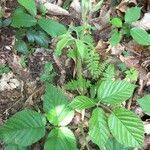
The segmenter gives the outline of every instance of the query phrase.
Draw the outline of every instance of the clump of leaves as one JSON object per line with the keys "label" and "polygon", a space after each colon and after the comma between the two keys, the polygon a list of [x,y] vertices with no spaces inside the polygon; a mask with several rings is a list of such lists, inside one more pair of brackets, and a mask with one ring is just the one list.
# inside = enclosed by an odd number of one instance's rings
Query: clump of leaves
{"label": "clump of leaves", "polygon": [[[55,37],[65,33],[66,31],[66,27],[62,24],[52,19],[48,19],[43,16],[42,17],[37,19],[37,8],[34,0],[29,0],[31,1],[25,0],[18,0],[18,2],[20,5],[20,7],[15,9],[15,10],[10,21],[10,25],[16,29],[18,33],[17,32],[15,47],[17,51],[23,54],[28,54],[30,49],[31,46],[32,48],[32,45],[36,44],[42,47],[48,48],[49,44],[49,41],[50,37],[48,36]],[[25,39],[29,40],[28,41],[28,43],[27,43]],[[44,13],[43,11],[42,14]]]}
{"label": "clump of leaves", "polygon": [[[100,85],[97,90],[97,97],[96,99],[90,98],[86,96],[79,96],[75,97],[73,101],[71,102],[70,106],[75,109],[80,109],[80,110],[89,108],[93,107],[97,107],[93,110],[89,123],[89,135],[92,141],[99,146],[100,149],[104,149],[102,148],[109,146],[105,143],[110,142],[111,135],[114,137],[115,141],[119,146],[124,145],[124,147],[141,147],[143,146],[144,134],[144,129],[142,121],[132,112],[124,108],[122,108],[120,104],[124,101],[125,101],[131,97],[134,90],[135,86],[131,84],[126,81],[114,80],[116,81],[108,80],[104,80]],[[111,145],[111,149],[113,149],[113,145]]]}
{"label": "clump of leaves", "polygon": [[[61,149],[67,150],[71,149],[76,150],[76,141],[75,137],[73,133],[67,126],[71,121],[72,120],[74,115],[74,111],[69,107],[69,103],[68,99],[62,92],[62,91],[51,85],[46,86],[46,91],[44,96],[43,107],[45,114],[39,113],[35,111],[28,109],[18,112],[9,119],[7,121],[4,125],[0,127],[0,138],[4,141],[6,145],[6,149],[12,149],[13,146],[15,150],[16,149],[27,149],[27,147],[38,141],[46,135],[46,141],[44,145],[44,150],[48,150],[50,149],[54,150],[58,148]],[[49,132],[47,137],[46,132],[46,130]],[[50,128],[50,131],[46,129],[46,127]]]}
{"label": "clump of leaves", "polygon": [[136,6],[134,7],[128,8],[125,14],[124,21],[122,21],[122,19],[118,17],[113,18],[111,21],[111,23],[114,28],[114,29],[111,34],[110,42],[112,46],[114,46],[118,44],[122,39],[122,38],[124,35],[129,36],[131,36],[135,41],[141,45],[148,46],[150,45],[150,37],[149,33],[142,29],[134,27],[133,29],[131,24],[139,19],[140,19],[141,12],[141,8]]}

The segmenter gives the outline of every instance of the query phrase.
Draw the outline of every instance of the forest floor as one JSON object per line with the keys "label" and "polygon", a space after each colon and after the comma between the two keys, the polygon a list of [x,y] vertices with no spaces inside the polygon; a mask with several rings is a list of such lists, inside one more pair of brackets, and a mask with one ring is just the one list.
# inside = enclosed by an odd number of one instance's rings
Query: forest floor
{"label": "forest floor", "polygon": [[[43,73],[44,65],[47,61],[51,61],[54,65],[57,76],[55,80],[55,84],[60,86],[68,81],[72,79],[74,63],[70,63],[66,65],[67,61],[66,56],[62,55],[58,60],[54,57],[53,50],[55,44],[55,40],[49,41],[49,46],[48,50],[37,46],[35,46],[35,51],[25,56],[17,52],[14,46],[15,41],[16,37],[16,31],[13,27],[8,26],[0,28],[0,126],[10,117],[17,112],[25,108],[32,108],[39,111],[42,107],[42,100],[41,98],[44,92],[45,87],[43,83],[40,79],[40,77]],[[140,6],[142,9],[141,19],[146,13],[150,15],[150,0],[129,0],[129,2],[125,2],[125,0],[122,0],[122,2],[116,1],[116,5],[114,6],[111,5],[109,0],[106,0],[95,18],[90,22],[98,29],[92,33],[94,39],[96,44],[96,48],[99,53],[102,57],[106,57],[106,51],[109,50],[107,57],[113,60],[113,64],[125,64],[129,68],[135,68],[139,75],[136,83],[138,87],[135,91],[130,101],[132,103],[128,103],[128,107],[140,116],[145,126],[145,149],[150,150],[150,116],[144,113],[135,100],[145,95],[150,94],[150,51],[149,47],[142,46],[134,42],[130,37],[123,39],[121,43],[114,48],[109,45],[110,32],[112,29],[110,25],[106,28],[107,24],[107,20],[110,16],[123,15],[128,7],[135,6]],[[80,24],[80,19],[78,16],[78,10],[74,10],[70,8],[69,12],[73,15],[68,17],[61,15],[51,15],[46,14],[49,17],[55,17],[62,23],[66,25],[72,24],[76,25]],[[12,14],[18,5],[16,0],[0,0],[2,7],[5,11],[4,19],[9,18]],[[127,52],[127,57],[120,58],[119,55],[123,52]],[[118,71],[117,73],[118,79],[122,79],[123,74]],[[36,144],[32,149],[40,149],[40,146]],[[0,145],[0,150],[4,148],[2,142]],[[59,2],[54,0],[53,3],[57,4]],[[3,69],[2,66],[6,66]],[[149,29],[150,31],[150,24]]]}

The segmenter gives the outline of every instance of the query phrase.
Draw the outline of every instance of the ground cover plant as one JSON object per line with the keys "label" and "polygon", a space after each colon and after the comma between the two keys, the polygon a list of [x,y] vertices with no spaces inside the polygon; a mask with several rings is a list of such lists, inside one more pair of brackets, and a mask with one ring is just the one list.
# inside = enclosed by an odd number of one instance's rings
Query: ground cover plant
{"label": "ground cover plant", "polygon": [[[145,149],[149,148],[149,143],[145,139],[150,133],[147,126],[150,113],[149,76],[149,59],[144,62],[142,68],[135,57],[140,55],[139,52],[149,54],[150,39],[149,30],[138,26],[133,25],[136,21],[140,21],[142,13],[142,7],[133,2],[128,4],[123,1],[112,1],[108,3],[102,0],[98,1],[67,1],[60,3],[48,2],[44,3],[39,1],[29,0],[17,0],[17,7],[15,7],[11,16],[5,19],[5,10],[0,6],[0,25],[2,29],[11,28],[15,31],[15,38],[13,41],[13,52],[11,60],[8,56],[7,62],[0,65],[0,77],[4,80],[0,80],[0,86],[5,86],[5,84],[10,84],[13,92],[20,86],[20,91],[21,95],[16,102],[6,109],[0,117],[9,112],[18,103],[22,101],[22,107],[13,113],[3,121],[0,127],[0,139],[5,150],[22,150],[33,149],[56,150],[85,149],[90,150],[94,149],[107,150],[122,150]],[[69,21],[68,10],[71,4],[80,18],[72,18],[77,20],[74,25],[72,21],[68,24],[61,22],[65,16]],[[17,88],[11,84],[12,77],[8,82],[5,78],[5,75],[11,73],[11,71],[16,73],[18,81],[21,81]],[[34,77],[29,81],[30,75],[35,75],[32,67],[37,65],[42,62],[43,70],[36,70],[38,77]],[[117,5],[120,12],[114,15],[103,6],[107,5],[111,8]],[[136,45],[124,48],[123,44],[130,39]],[[100,24],[92,18],[96,17],[99,11],[105,11],[98,17]],[[102,39],[101,35],[107,28],[110,29],[103,34],[108,36],[106,41]],[[121,12],[122,8],[120,8],[122,5],[127,7],[125,12]],[[0,91],[0,100],[3,98],[1,93],[5,91]],[[100,36],[97,41],[95,34]],[[52,17],[56,12],[56,18]],[[80,10],[76,9],[80,6]]]}

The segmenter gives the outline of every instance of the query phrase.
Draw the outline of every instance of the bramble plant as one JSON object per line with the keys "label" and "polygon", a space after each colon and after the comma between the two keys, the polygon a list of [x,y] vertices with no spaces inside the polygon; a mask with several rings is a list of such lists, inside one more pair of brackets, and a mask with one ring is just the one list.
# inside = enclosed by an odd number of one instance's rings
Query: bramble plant
{"label": "bramble plant", "polygon": [[112,46],[114,46],[118,44],[122,39],[124,35],[129,36],[131,36],[137,43],[141,45],[148,46],[150,45],[150,37],[149,33],[142,29],[135,27],[132,28],[132,23],[140,19],[141,13],[141,8],[136,6],[134,7],[128,8],[125,14],[124,21],[122,21],[122,19],[118,17],[112,18],[111,23],[114,28],[114,29],[111,34],[110,42]]}

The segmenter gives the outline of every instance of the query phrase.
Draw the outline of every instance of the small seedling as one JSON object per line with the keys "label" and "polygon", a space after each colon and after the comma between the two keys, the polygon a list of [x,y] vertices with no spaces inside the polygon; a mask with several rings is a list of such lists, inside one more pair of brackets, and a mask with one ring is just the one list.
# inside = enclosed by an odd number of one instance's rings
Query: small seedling
{"label": "small seedling", "polygon": [[137,7],[134,7],[128,8],[125,14],[124,20],[118,17],[113,18],[111,21],[111,23],[114,29],[111,34],[110,42],[112,46],[115,46],[122,40],[123,36],[131,36],[135,41],[141,45],[148,46],[150,45],[150,37],[149,33],[142,29],[136,27],[132,28],[132,23],[140,19],[141,13],[141,8],[136,6]]}

